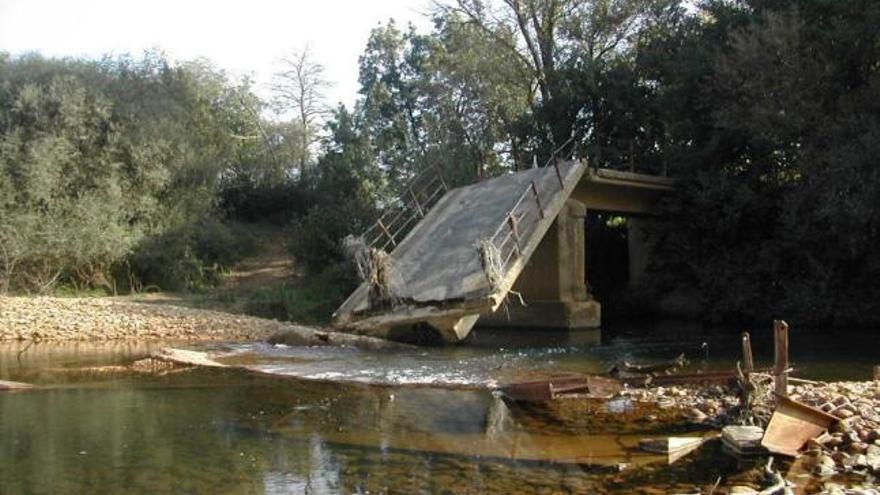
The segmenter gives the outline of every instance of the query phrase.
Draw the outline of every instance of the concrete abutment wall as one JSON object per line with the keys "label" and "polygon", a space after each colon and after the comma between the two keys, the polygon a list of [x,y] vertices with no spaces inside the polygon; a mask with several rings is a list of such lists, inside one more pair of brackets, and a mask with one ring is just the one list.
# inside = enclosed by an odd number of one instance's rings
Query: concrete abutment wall
{"label": "concrete abutment wall", "polygon": [[483,315],[478,322],[478,326],[562,329],[598,329],[601,322],[601,306],[588,292],[586,284],[585,229],[586,207],[580,202],[569,198],[513,287],[513,291],[520,294],[526,306],[521,305],[516,294],[509,294],[507,307],[488,315]]}

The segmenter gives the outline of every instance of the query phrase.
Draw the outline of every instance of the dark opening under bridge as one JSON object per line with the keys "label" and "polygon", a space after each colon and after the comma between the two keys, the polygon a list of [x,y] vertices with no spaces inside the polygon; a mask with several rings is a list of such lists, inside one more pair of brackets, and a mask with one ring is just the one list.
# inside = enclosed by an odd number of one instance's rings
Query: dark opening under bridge
{"label": "dark opening under bridge", "polygon": [[651,214],[659,197],[675,188],[674,179],[603,169],[590,169],[581,161],[559,161],[550,166],[526,170],[446,191],[441,177],[423,179],[407,189],[408,206],[385,214],[365,236],[370,244],[390,252],[390,268],[384,276],[383,291],[364,281],[334,314],[334,325],[360,333],[383,336],[410,328],[415,324],[428,324],[450,343],[465,339],[479,319],[480,325],[564,328],[599,328],[600,306],[587,291],[584,224],[587,209],[639,215]]}

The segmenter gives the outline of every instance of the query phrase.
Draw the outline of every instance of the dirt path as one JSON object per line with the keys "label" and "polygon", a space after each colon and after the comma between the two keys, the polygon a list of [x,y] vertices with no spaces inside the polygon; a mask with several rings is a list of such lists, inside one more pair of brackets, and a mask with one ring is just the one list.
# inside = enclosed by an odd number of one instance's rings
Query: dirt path
{"label": "dirt path", "polygon": [[223,284],[218,290],[222,291],[245,292],[276,284],[282,283],[296,276],[293,257],[289,253],[281,237],[277,235],[264,240],[262,249],[259,255],[246,259],[239,263],[225,279]]}

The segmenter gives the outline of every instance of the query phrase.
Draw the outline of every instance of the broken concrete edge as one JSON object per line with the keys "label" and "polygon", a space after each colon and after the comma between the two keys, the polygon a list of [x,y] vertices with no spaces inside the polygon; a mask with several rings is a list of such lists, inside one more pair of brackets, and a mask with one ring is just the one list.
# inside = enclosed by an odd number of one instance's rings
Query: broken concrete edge
{"label": "broken concrete edge", "polygon": [[200,367],[226,368],[227,366],[216,361],[215,358],[220,356],[208,352],[188,350],[176,348],[163,348],[151,353],[149,357],[156,360],[187,366]]}
{"label": "broken concrete edge", "polygon": [[[333,314],[331,320],[334,327],[345,328],[354,318],[358,313],[356,308],[361,299],[366,298],[366,294],[370,289],[369,285],[366,281],[362,281],[359,285],[339,307]],[[446,202],[450,201],[451,195],[447,191],[427,213],[421,221],[431,221],[432,218],[438,215],[438,212],[442,211]],[[404,237],[397,246],[405,246],[412,242],[413,235],[417,229],[413,228]]]}
{"label": "broken concrete edge", "polygon": [[[499,285],[488,297],[492,303],[491,312],[495,311],[506,301],[507,296],[541,242],[555,221],[557,215],[549,215],[539,220],[525,247],[521,247],[521,253],[514,261],[502,279]],[[563,185],[561,193],[554,195],[552,201],[544,206],[544,210],[560,212],[578,184],[587,167],[585,161],[577,161],[562,181]]]}
{"label": "broken concrete edge", "polygon": [[[333,378],[319,378],[307,376],[278,374],[251,366],[245,365],[227,365],[216,360],[233,355],[229,353],[214,353],[173,348],[164,348],[151,354],[149,358],[188,368],[220,368],[257,375],[268,378],[283,380],[292,380],[323,383],[339,383],[340,380]],[[440,388],[450,390],[493,390],[485,385],[473,384],[447,383],[414,383],[396,384],[377,382],[367,382],[355,380],[342,381],[354,386],[377,388],[403,387],[409,389],[417,389]]]}
{"label": "broken concrete edge", "polygon": [[31,384],[20,382],[0,380],[0,392],[7,391],[24,390],[34,388],[35,386]]}
{"label": "broken concrete edge", "polygon": [[589,182],[603,183],[656,190],[663,190],[670,191],[675,190],[680,183],[678,179],[662,176],[649,175],[610,169],[597,169],[589,168],[587,174]]}
{"label": "broken concrete edge", "polygon": [[347,346],[370,350],[395,349],[404,349],[413,348],[414,346],[367,335],[363,335],[333,330],[327,330],[298,325],[286,324],[281,331],[269,337],[266,342],[270,344],[283,344],[293,346],[315,346],[332,345]]}
{"label": "broken concrete edge", "polygon": [[452,318],[463,318],[473,315],[478,315],[492,310],[493,300],[489,298],[481,298],[479,299],[416,305],[408,304],[396,308],[393,315],[381,312],[357,319],[347,318],[341,319],[334,322],[334,327],[338,329],[353,332],[360,336],[373,335],[387,335],[394,327],[441,319]]}
{"label": "broken concrete edge", "polygon": [[[522,254],[513,261],[498,286],[488,293],[480,292],[452,301],[408,301],[388,312],[386,308],[373,309],[358,313],[349,307],[368,289],[365,283],[360,285],[333,315],[332,323],[334,327],[359,333],[387,336],[393,327],[425,322],[437,329],[446,342],[455,343],[465,339],[481,314],[494,313],[507,300],[507,296],[532,255],[555,221],[555,214],[538,220],[535,230],[522,250]],[[587,167],[585,162],[577,161],[563,179],[563,190],[544,208],[549,211],[560,211],[578,184]],[[408,241],[408,235],[400,245]]]}

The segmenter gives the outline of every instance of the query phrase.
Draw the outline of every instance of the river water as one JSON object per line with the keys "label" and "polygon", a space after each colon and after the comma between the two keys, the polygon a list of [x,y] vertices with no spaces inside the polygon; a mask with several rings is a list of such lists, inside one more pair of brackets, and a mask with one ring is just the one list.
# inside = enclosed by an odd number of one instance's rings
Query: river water
{"label": "river water", "polygon": [[[0,494],[131,493],[220,493],[237,494],[316,493],[694,493],[732,470],[712,449],[670,466],[634,447],[640,438],[673,433],[700,434],[683,425],[645,421],[646,415],[659,413],[632,405],[584,401],[564,401],[546,406],[508,404],[487,389],[502,381],[563,371],[602,372],[618,359],[645,360],[669,359],[683,352],[691,359],[690,369],[732,367],[740,348],[737,332],[720,332],[710,339],[699,329],[673,325],[607,330],[600,340],[596,334],[551,334],[535,332],[479,332],[466,346],[380,351],[325,347],[300,348],[259,344],[200,345],[230,351],[230,362],[249,364],[278,377],[232,370],[203,369],[157,375],[132,373],[119,367],[166,343],[147,344],[0,346],[0,379],[24,381],[40,385],[36,390],[0,394]],[[870,343],[870,337],[818,332],[802,335],[792,331],[792,359],[803,377],[830,379],[866,378],[876,357],[858,352]],[[754,331],[753,339],[759,366],[773,353],[769,337]]]}

